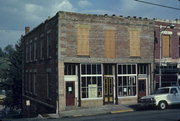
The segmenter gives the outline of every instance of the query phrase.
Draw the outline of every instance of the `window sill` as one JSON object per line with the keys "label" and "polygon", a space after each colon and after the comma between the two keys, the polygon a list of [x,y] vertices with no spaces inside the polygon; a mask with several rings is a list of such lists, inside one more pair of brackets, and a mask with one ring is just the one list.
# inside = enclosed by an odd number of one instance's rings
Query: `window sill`
{"label": "window sill", "polygon": [[82,102],[84,100],[99,100],[104,98],[102,97],[98,98],[81,98]]}
{"label": "window sill", "polygon": [[137,98],[137,95],[133,96],[126,96],[118,97],[118,99],[127,98]]}

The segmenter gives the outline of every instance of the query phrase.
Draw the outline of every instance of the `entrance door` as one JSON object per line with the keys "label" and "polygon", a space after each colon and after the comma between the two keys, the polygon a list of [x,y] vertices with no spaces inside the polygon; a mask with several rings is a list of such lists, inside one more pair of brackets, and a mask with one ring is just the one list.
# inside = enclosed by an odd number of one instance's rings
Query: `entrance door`
{"label": "entrance door", "polygon": [[138,83],[138,102],[140,98],[144,96],[146,96],[146,79],[141,79],[143,80],[139,80]]}
{"label": "entrance door", "polygon": [[113,103],[113,77],[105,77],[104,80],[104,103],[107,104]]}
{"label": "entrance door", "polygon": [[66,106],[74,106],[75,102],[75,86],[74,82],[66,82]]}

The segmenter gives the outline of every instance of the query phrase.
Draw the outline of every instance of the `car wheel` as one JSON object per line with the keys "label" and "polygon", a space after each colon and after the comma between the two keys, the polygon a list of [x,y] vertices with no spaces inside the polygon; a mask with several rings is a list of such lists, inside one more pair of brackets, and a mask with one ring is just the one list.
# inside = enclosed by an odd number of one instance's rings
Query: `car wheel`
{"label": "car wheel", "polygon": [[167,108],[167,103],[164,101],[159,102],[159,106],[158,104],[159,108],[159,109],[163,110]]}

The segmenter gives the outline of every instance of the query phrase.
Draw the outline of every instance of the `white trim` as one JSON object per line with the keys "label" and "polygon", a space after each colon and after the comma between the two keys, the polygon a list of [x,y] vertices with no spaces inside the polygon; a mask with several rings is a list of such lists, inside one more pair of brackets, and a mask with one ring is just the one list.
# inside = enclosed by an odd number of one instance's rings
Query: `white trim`
{"label": "white trim", "polygon": [[137,76],[137,74],[119,74],[116,76]]}
{"label": "white trim", "polygon": [[124,96],[118,97],[118,99],[127,98],[137,98],[137,94],[134,96]]}
{"label": "white trim", "polygon": [[81,98],[81,100],[99,100],[104,98],[102,97],[98,97],[100,98]]}
{"label": "white trim", "polygon": [[81,77],[93,77],[100,76],[104,76],[101,74],[96,74],[98,75],[92,74],[94,75],[81,75]]}
{"label": "white trim", "polygon": [[64,78],[65,82],[72,81],[77,82],[78,78],[78,76],[74,75],[64,75]]}
{"label": "white trim", "polygon": [[138,78],[137,88],[138,90],[137,89],[137,94],[138,96],[139,87],[138,86],[139,80],[145,80],[146,82],[146,95],[147,97],[149,88],[148,87],[149,85],[147,80],[149,79],[147,78]]}

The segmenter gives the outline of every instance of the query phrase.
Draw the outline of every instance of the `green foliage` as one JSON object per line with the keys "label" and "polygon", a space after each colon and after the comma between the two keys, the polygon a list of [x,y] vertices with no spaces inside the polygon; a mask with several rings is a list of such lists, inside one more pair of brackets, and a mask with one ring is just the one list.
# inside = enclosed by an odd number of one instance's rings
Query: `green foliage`
{"label": "green foliage", "polygon": [[18,43],[15,45],[15,49],[14,50],[13,46],[9,45],[8,46],[4,48],[4,53],[5,53],[3,57],[0,57],[0,77],[1,81],[2,79],[6,81],[4,81],[0,83],[0,87],[6,90],[6,98],[4,102],[4,104],[6,107],[15,108],[21,108],[22,102],[22,45],[21,38]]}
{"label": "green foliage", "polygon": [[4,51],[5,55],[9,55],[9,56],[13,54],[15,50],[14,51],[13,45],[7,45],[4,49]]}
{"label": "green foliage", "polygon": [[3,57],[5,53],[3,51],[1,47],[0,49],[0,57]]}

